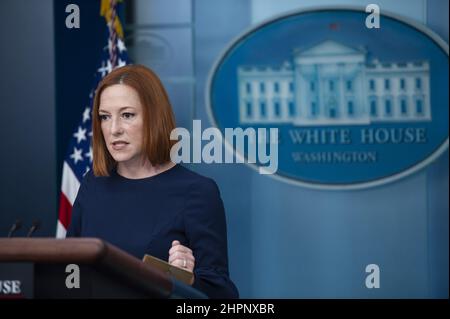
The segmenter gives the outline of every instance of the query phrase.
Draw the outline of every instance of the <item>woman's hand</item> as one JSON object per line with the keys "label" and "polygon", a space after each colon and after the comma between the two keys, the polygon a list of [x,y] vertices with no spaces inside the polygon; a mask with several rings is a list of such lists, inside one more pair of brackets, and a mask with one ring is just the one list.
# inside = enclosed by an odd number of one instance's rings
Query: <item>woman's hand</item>
{"label": "woman's hand", "polygon": [[195,264],[195,259],[192,250],[187,247],[182,245],[179,241],[175,240],[172,242],[172,246],[169,251],[169,265],[173,265],[192,272],[194,268]]}

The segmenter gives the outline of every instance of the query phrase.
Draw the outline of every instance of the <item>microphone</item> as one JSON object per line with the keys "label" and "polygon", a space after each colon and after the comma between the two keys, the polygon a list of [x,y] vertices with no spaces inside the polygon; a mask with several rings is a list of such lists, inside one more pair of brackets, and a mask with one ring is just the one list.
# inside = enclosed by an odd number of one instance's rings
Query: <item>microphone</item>
{"label": "microphone", "polygon": [[40,220],[34,220],[27,235],[27,237],[31,237],[32,234],[39,228],[41,224]]}
{"label": "microphone", "polygon": [[13,225],[11,227],[8,233],[7,237],[10,238],[13,234],[16,231],[22,227],[22,221],[19,219],[17,219]]}

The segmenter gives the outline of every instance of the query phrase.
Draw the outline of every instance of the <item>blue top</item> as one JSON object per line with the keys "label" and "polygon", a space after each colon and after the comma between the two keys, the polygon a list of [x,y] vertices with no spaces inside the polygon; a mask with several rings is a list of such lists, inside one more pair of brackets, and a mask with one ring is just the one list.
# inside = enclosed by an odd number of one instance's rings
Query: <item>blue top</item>
{"label": "blue top", "polygon": [[238,298],[238,291],[229,277],[228,267],[226,223],[223,204],[217,185],[213,180],[195,173],[179,165],[175,165],[173,168],[151,177],[139,179],[129,179],[121,176],[114,170],[109,177],[97,177],[90,171],[83,179],[73,207],[71,223],[66,237],[95,237],[103,239],[142,260],[145,253],[167,261],[172,241],[177,239],[182,244],[192,249],[195,260],[195,280],[193,286],[206,294],[211,298]]}

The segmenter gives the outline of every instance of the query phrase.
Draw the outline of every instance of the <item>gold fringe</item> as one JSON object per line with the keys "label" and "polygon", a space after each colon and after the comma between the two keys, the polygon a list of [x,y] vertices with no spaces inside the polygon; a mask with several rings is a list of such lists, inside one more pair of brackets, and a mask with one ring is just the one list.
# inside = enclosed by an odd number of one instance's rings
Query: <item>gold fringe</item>
{"label": "gold fringe", "polygon": [[[107,23],[110,24],[112,12],[110,4],[110,0],[101,0],[101,4],[100,15],[104,17],[105,17]],[[118,36],[122,39],[124,37],[122,25],[116,12],[116,15],[114,23],[114,27]],[[116,2],[122,2],[122,0],[116,0]]]}

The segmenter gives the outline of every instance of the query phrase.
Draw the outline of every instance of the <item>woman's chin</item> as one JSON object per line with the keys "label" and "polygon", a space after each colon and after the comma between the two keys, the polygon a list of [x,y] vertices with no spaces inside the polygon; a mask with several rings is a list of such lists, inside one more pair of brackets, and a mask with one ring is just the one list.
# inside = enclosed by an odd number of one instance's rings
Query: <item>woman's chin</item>
{"label": "woman's chin", "polygon": [[130,160],[130,156],[129,156],[125,154],[116,154],[112,156],[115,161],[115,162],[119,163],[123,163],[128,161]]}

